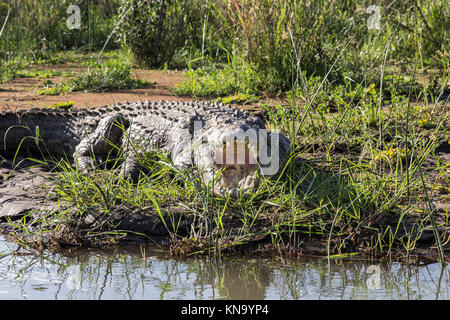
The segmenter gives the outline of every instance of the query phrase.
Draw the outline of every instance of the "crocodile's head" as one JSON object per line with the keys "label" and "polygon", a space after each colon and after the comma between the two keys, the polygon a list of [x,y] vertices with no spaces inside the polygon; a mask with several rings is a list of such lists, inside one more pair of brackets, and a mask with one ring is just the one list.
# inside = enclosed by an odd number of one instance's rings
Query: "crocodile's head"
{"label": "crocodile's head", "polygon": [[236,198],[241,194],[254,190],[257,186],[259,182],[259,171],[258,156],[257,141],[252,141],[249,139],[241,139],[234,135],[224,136],[222,141],[218,143],[211,143],[211,157],[214,161],[213,166],[217,179],[214,185],[214,192],[224,195],[228,194],[234,198]]}
{"label": "crocodile's head", "polygon": [[235,199],[244,193],[254,190],[258,186],[260,171],[258,141],[258,135],[259,127],[237,126],[222,128],[216,128],[208,130],[202,135],[202,143],[198,146],[196,154],[196,161],[197,165],[201,170],[205,183],[213,183],[213,189],[215,193],[223,195],[229,195]]}

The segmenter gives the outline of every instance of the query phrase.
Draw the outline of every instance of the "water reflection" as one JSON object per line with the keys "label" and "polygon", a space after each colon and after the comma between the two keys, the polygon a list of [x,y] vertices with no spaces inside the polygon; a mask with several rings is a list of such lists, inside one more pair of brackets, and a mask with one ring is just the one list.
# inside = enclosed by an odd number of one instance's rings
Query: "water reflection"
{"label": "water reflection", "polygon": [[11,248],[5,249],[6,242],[0,239],[0,299],[449,299],[450,270],[448,266],[442,267],[438,264],[405,267],[397,263],[390,265],[365,263],[356,261],[332,261],[330,266],[326,260],[316,260],[288,266],[270,260],[256,259],[222,259],[221,261],[199,257],[181,261],[174,260],[164,254],[147,249],[131,248],[106,253],[92,250],[74,255],[68,256],[57,254],[44,253],[38,256],[30,255],[11,254]]}

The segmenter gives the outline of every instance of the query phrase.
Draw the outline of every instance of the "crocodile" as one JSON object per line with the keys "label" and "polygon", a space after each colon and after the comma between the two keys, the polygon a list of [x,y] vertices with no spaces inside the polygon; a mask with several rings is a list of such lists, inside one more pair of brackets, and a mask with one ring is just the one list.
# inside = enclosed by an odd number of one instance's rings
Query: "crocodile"
{"label": "crocodile", "polygon": [[142,168],[139,159],[154,150],[160,150],[167,154],[175,167],[182,170],[192,167],[197,168],[206,184],[212,184],[212,189],[215,193],[235,197],[252,190],[258,185],[261,175],[270,175],[278,173],[281,161],[286,157],[290,143],[289,139],[281,133],[267,132],[265,124],[261,118],[251,115],[232,106],[216,102],[196,101],[147,101],[127,102],[95,108],[61,110],[35,109],[12,111],[4,111],[0,113],[0,154],[15,153],[18,149],[31,153],[48,154],[52,156],[64,156],[73,161],[83,173],[87,173],[90,169],[115,153],[121,155],[121,174],[134,181],[138,180]]}

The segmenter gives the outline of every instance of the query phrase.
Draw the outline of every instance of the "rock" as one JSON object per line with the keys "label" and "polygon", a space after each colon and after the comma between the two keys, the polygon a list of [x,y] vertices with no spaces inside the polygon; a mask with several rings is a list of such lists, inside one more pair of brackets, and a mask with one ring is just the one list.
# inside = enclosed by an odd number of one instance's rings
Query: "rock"
{"label": "rock", "polygon": [[38,168],[27,170],[17,170],[4,181],[0,186],[0,219],[5,221],[6,217],[13,218],[18,218],[31,210],[46,210],[57,209],[56,204],[52,204],[46,201],[47,193],[45,189],[40,187],[46,183],[46,179],[39,175],[40,171]]}

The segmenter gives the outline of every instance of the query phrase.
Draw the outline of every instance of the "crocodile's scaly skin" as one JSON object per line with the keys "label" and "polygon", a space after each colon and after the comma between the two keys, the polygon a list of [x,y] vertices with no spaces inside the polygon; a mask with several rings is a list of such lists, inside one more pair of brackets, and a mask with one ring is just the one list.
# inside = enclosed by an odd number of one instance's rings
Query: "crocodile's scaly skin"
{"label": "crocodile's scaly skin", "polygon": [[[49,154],[53,156],[65,155],[74,158],[81,170],[86,171],[99,160],[111,156],[111,152],[119,150],[125,158],[122,167],[124,176],[136,179],[140,171],[138,157],[147,152],[157,149],[169,154],[175,166],[182,169],[195,165],[201,172],[206,183],[211,183],[219,170],[225,169],[218,180],[214,181],[214,190],[219,193],[229,193],[234,196],[255,186],[261,167],[254,160],[259,161],[259,152],[264,142],[269,154],[278,153],[281,161],[287,152],[290,141],[280,133],[276,150],[271,150],[271,133],[265,142],[258,133],[265,131],[265,124],[261,119],[250,115],[230,106],[208,102],[148,101],[128,102],[99,108],[68,110],[49,110],[37,109],[0,112],[0,154],[7,152],[13,153],[18,149]],[[233,150],[231,158],[228,157],[228,152]]]}

